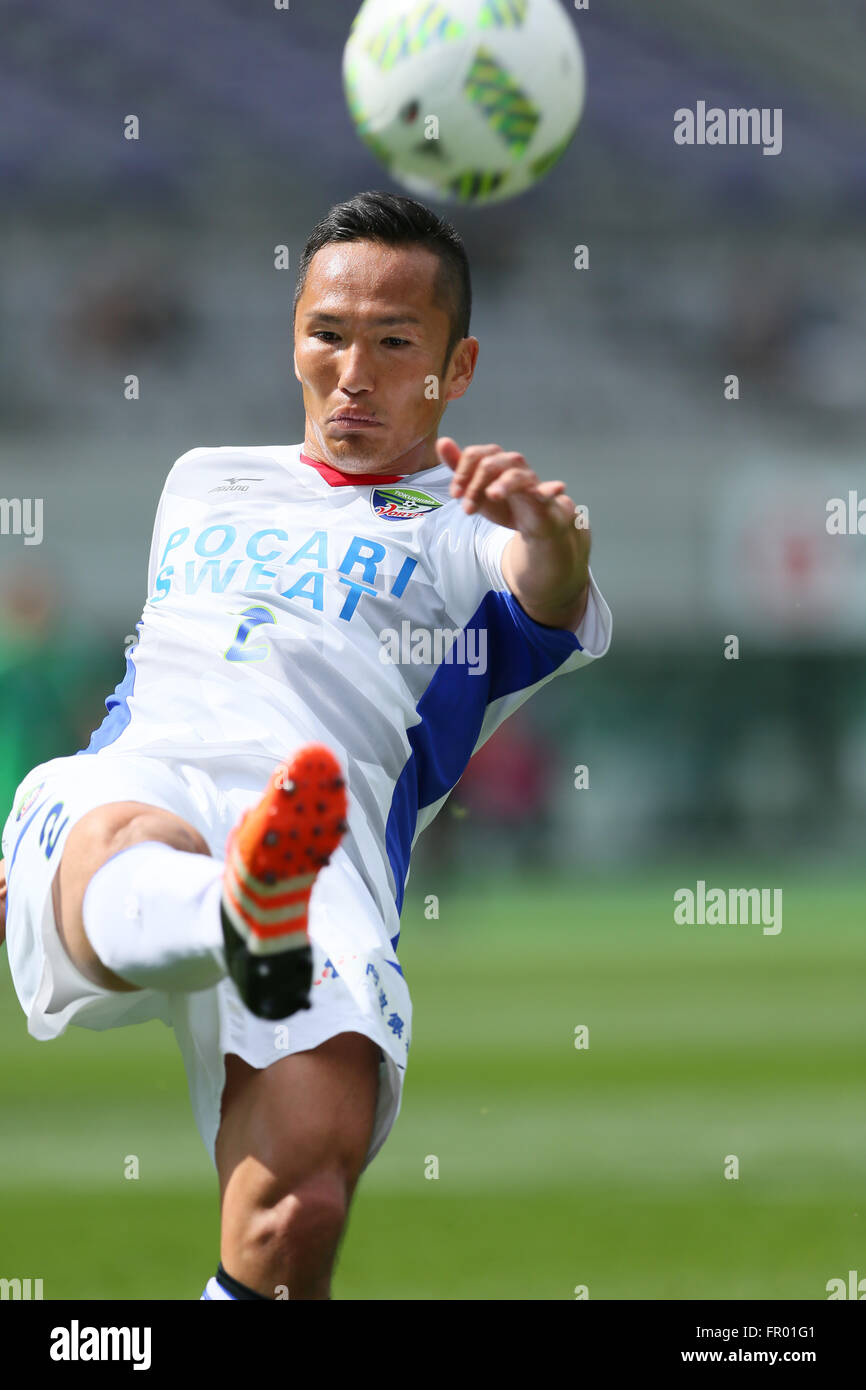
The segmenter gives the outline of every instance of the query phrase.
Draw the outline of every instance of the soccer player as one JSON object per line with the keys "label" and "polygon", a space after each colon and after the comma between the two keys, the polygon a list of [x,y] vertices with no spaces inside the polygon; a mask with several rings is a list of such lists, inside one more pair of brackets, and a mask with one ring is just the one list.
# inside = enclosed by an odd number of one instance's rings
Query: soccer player
{"label": "soccer player", "polygon": [[20,786],[3,834],[8,950],[13,981],[34,1038],[54,1039],[71,1023],[99,1030],[159,1018],[174,1029],[184,1059],[196,1121],[218,1172],[221,1196],[221,1260],[204,1299],[326,1299],[353,1192],[398,1115],[411,1035],[411,996],[396,952],[413,840],[440,810],[474,752],[506,717],[549,680],[604,655],[610,642],[611,616],[588,568],[590,535],[561,481],[541,481],[523,456],[490,443],[463,448],[437,431],[444,411],[471,383],[480,344],[469,333],[471,290],[466,252],[455,230],[414,199],[366,192],[333,208],[313,231],[302,254],[295,299],[294,370],[303,392],[306,420],[303,445],[193,448],[173,464],[159,502],[150,555],[147,598],[123,678],[86,750],[36,767]]}

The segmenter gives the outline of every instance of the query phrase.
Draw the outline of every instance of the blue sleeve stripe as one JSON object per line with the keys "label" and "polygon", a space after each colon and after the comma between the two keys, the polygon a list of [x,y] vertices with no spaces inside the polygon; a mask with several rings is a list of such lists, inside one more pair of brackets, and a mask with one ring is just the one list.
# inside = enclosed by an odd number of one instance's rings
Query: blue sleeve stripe
{"label": "blue sleeve stripe", "polygon": [[487,671],[476,675],[467,664],[440,664],[416,708],[420,721],[407,732],[411,752],[396,784],[386,826],[386,848],[395,881],[397,909],[401,911],[418,811],[442,799],[457,783],[475,749],[488,705],[504,697],[533,686],[551,675],[572,653],[583,649],[572,631],[542,626],[527,615],[510,592],[488,591],[464,631],[487,629]]}
{"label": "blue sleeve stripe", "polygon": [[[115,742],[130,723],[131,715],[128,702],[134,691],[136,671],[133,655],[136,648],[134,644],[127,654],[125,675],[112,694],[106,698],[105,705],[108,712],[100,725],[93,733],[87,748],[78,751],[77,756],[83,754],[93,754]],[[136,632],[140,635],[142,622],[136,623]]]}

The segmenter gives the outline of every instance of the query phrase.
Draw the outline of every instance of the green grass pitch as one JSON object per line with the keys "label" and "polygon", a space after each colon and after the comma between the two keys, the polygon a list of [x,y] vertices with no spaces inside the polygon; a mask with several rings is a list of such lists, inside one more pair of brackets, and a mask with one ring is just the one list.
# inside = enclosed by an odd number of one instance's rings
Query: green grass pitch
{"label": "green grass pitch", "polygon": [[[359,1185],[334,1284],[335,1299],[572,1299],[581,1284],[593,1299],[824,1299],[826,1280],[864,1267],[864,1152],[863,882],[701,871],[612,882],[455,886],[414,882],[404,910],[400,953],[415,1001],[414,1031],[402,1111],[389,1140]],[[53,1044],[30,1040],[3,961],[0,975],[0,1277],[42,1278],[45,1298],[197,1299],[219,1253],[216,1179],[192,1121],[182,1066],[171,1033],[159,1024],[95,1034],[73,1029]],[[771,883],[784,889],[784,926],[778,936],[764,936],[759,926],[687,927],[673,925],[672,891],[700,877],[720,886]],[[439,921],[424,920],[423,893],[440,890]],[[132,1153],[140,1160],[139,1180],[124,1179],[124,1161]],[[727,1154],[740,1161],[737,1180],[723,1176]],[[577,1026],[589,1027],[589,1048],[573,1046]],[[438,1160],[439,1178],[425,1178],[430,1155]]]}

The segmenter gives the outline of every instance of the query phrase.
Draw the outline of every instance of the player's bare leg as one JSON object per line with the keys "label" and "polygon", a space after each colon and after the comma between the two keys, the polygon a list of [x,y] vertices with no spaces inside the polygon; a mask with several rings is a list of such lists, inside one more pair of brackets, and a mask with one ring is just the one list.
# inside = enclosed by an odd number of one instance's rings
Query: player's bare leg
{"label": "player's bare leg", "polygon": [[211,852],[201,834],[190,824],[174,813],[146,803],[128,801],[111,803],[88,812],[71,828],[53,884],[53,900],[58,933],[71,960],[86,978],[106,989],[122,991],[140,988],[124,980],[104,965],[90,941],[85,929],[82,909],[86,891],[94,875],[110,858],[133,845],[145,842],[159,842],[177,850],[208,856]]}
{"label": "player's bare leg", "polygon": [[273,1299],[285,1287],[289,1299],[324,1300],[330,1296],[330,1282],[349,1207],[369,1147],[378,1096],[379,1049],[369,1038],[357,1033],[341,1033],[312,1050],[285,1057],[262,1070],[253,1069],[235,1055],[226,1056],[226,1081],[215,1153],[220,1183],[222,1215],[221,1260],[227,1273],[262,1296]]}

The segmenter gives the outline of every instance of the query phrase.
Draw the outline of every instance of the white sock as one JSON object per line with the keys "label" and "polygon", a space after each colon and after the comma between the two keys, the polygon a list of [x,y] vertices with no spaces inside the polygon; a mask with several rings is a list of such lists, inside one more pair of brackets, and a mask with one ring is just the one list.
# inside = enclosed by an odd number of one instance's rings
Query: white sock
{"label": "white sock", "polygon": [[114,855],[94,873],[84,894],[82,912],[86,935],[103,965],[131,984],[171,992],[192,992],[214,986],[226,973],[220,912],[223,863],[209,856],[182,851],[160,842],[142,841]]}

